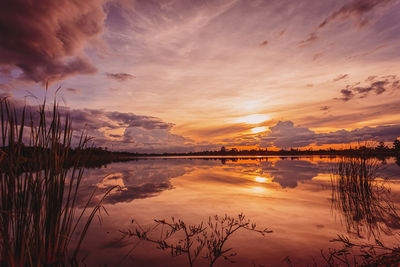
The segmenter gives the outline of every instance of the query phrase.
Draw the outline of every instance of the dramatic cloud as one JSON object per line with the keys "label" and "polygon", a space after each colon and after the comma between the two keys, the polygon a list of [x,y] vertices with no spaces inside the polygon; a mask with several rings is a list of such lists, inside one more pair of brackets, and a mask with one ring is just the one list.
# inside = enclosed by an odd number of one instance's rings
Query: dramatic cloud
{"label": "dramatic cloud", "polygon": [[149,130],[154,129],[170,129],[173,125],[174,124],[168,123],[166,123],[155,117],[149,116],[142,116],[136,115],[132,113],[110,112],[106,112],[105,114],[107,118],[118,123],[119,126],[134,127],[141,127]]}
{"label": "dramatic cloud", "polygon": [[113,79],[117,81],[122,82],[135,78],[135,76],[127,73],[106,73],[107,78]]}
{"label": "dramatic cloud", "polygon": [[0,3],[0,64],[11,65],[22,70],[22,78],[38,82],[55,81],[76,74],[86,74],[93,73],[97,70],[81,52],[86,42],[102,33],[105,16],[102,6],[103,0],[72,1],[64,0],[53,1],[49,0],[36,1],[20,0],[5,0]]}
{"label": "dramatic cloud", "polygon": [[318,31],[334,21],[353,19],[357,27],[361,27],[367,25],[371,18],[367,16],[370,12],[378,6],[384,6],[393,0],[355,0],[342,6],[338,9],[332,13],[318,25],[316,29],[308,35],[306,39],[299,42],[299,46],[306,46],[311,44],[315,42],[318,38]]}
{"label": "dramatic cloud", "polygon": [[336,82],[349,77],[349,74],[343,74],[341,75],[340,75],[333,79],[333,82]]}
{"label": "dramatic cloud", "polygon": [[284,122],[280,121],[274,126],[270,127],[270,132],[266,135],[261,137],[261,141],[266,143],[275,145],[277,147],[289,148],[290,147],[301,147],[308,146],[312,144],[320,145],[329,144],[344,144],[357,141],[365,141],[369,140],[382,141],[392,141],[400,136],[400,125],[395,125],[371,127],[365,127],[352,130],[353,131],[342,130],[326,133],[316,133],[307,128],[303,127],[294,126],[293,122],[289,121]]}
{"label": "dramatic cloud", "polygon": [[[60,116],[65,117],[68,113],[72,121],[72,126],[75,132],[79,133],[85,130],[89,136],[93,137],[96,145],[112,147],[116,150],[133,151],[156,151],[161,149],[166,150],[171,147],[184,147],[191,141],[184,137],[177,135],[171,133],[173,123],[167,123],[156,117],[138,115],[131,113],[115,112],[111,112],[95,109],[72,109],[64,107],[59,107]],[[28,105],[26,110],[31,111],[33,122],[39,122],[37,107]],[[24,102],[20,101],[12,101],[13,105],[16,109],[17,116],[21,116]],[[26,126],[30,127],[30,122],[26,119]]]}
{"label": "dramatic cloud", "polygon": [[374,95],[379,95],[383,93],[388,90],[395,90],[400,89],[400,80],[394,75],[390,75],[388,76],[382,76],[380,80],[376,81],[377,76],[370,76],[365,80],[371,83],[367,86],[359,86],[360,83],[356,83],[355,85],[347,85],[346,88],[341,90],[341,97],[335,99],[344,101],[348,101],[356,96],[363,98],[367,97],[370,92],[376,93]]}
{"label": "dramatic cloud", "polygon": [[391,142],[400,136],[400,125],[391,125],[387,126],[367,127],[356,129],[351,131],[341,130],[333,132],[317,134],[313,140],[316,145],[331,144],[344,144],[357,141],[384,141]]}
{"label": "dramatic cloud", "polygon": [[348,101],[354,97],[354,95],[352,91],[347,89],[343,89],[339,92],[341,92],[341,97],[336,99],[338,99],[344,101]]}
{"label": "dramatic cloud", "polygon": [[180,135],[171,134],[168,130],[164,129],[148,129],[141,127],[130,127],[125,129],[123,142],[135,144],[137,147],[149,149],[156,149],[162,147],[166,147],[164,148],[175,146],[180,144],[182,145],[188,140]]}
{"label": "dramatic cloud", "polygon": [[318,29],[322,28],[326,26],[333,21],[338,20],[344,20],[352,18],[358,26],[363,26],[367,24],[370,18],[366,16],[372,10],[379,5],[385,5],[392,0],[355,0],[351,2],[344,5],[340,8],[329,15],[324,21],[319,24]]}
{"label": "dramatic cloud", "polygon": [[[150,116],[142,116],[131,113],[111,112],[107,112],[99,110],[89,109],[77,110],[65,110],[65,113],[69,112],[73,121],[73,127],[76,129],[87,129],[89,135],[94,137],[95,145],[113,147],[114,150],[149,152],[173,150],[179,148],[185,147],[191,141],[184,137],[170,133],[174,124],[164,122],[158,118]],[[115,131],[119,132],[117,135]]]}
{"label": "dramatic cloud", "polygon": [[315,138],[315,133],[307,128],[295,127],[293,122],[289,121],[280,121],[274,126],[270,127],[270,133],[262,139],[264,141],[268,143],[273,143],[277,147],[285,148],[292,147],[300,147],[307,146],[313,142],[311,140]]}

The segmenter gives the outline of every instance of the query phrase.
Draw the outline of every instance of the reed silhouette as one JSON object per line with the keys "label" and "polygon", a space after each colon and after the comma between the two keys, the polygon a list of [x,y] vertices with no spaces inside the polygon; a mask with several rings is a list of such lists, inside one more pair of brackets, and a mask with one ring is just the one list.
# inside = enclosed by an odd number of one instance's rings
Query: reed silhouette
{"label": "reed silhouette", "polygon": [[[382,163],[377,159],[366,155],[366,157],[344,157],[340,158],[332,170],[331,183],[332,181],[332,206],[339,214],[346,227],[347,232],[354,237],[355,233],[357,240],[355,241],[346,235],[339,234],[329,242],[341,244],[340,248],[330,248],[326,250],[321,250],[321,258],[319,263],[313,258],[312,266],[327,266],[331,267],[344,266],[399,266],[400,258],[400,245],[398,237],[400,226],[400,218],[390,194],[390,188],[387,188],[382,180],[377,178],[377,171],[382,167]],[[388,237],[392,237],[395,245],[389,246],[385,245],[380,234],[383,233]],[[288,266],[296,266],[294,261],[288,256],[284,260]],[[364,242],[359,240],[364,238]]]}
{"label": "reed silhouette", "polygon": [[330,241],[333,242],[340,242],[343,246],[339,249],[329,249],[326,253],[321,249],[321,255],[326,266],[332,267],[341,266],[367,266],[371,267],[380,266],[396,267],[399,266],[400,258],[400,245],[398,244],[393,247],[389,247],[383,244],[379,239],[375,239],[375,243],[363,243],[351,241],[346,235],[336,235],[338,236]]}
{"label": "reed silhouette", "polygon": [[330,248],[327,252],[321,251],[321,255],[324,261],[327,266],[397,266],[400,261],[400,244],[389,247],[383,244],[380,237],[382,232],[387,235],[396,235],[395,230],[400,229],[400,219],[390,195],[390,188],[385,187],[384,181],[377,180],[377,170],[382,167],[378,160],[367,157],[362,158],[341,158],[336,165],[332,173],[332,205],[339,213],[345,224],[348,233],[355,234],[358,238],[373,237],[373,243],[353,241],[345,235],[339,234],[330,242],[340,242],[343,246],[339,249]]}
{"label": "reed silhouette", "polygon": [[332,176],[332,205],[338,211],[345,223],[348,232],[355,233],[358,237],[368,236],[379,237],[380,233],[391,234],[391,229],[400,229],[400,219],[390,195],[390,189],[385,186],[384,181],[376,179],[377,171],[381,166],[378,160],[369,158],[341,158],[337,164]]}
{"label": "reed silhouette", "polygon": [[[33,119],[35,115],[24,108],[20,114],[5,98],[0,101],[1,120],[2,164],[0,171],[0,261],[3,266],[28,266],[77,264],[77,254],[92,220],[101,207],[101,203],[104,198],[113,188],[109,190],[100,202],[91,210],[87,220],[83,222],[82,218],[87,209],[87,205],[77,214],[76,199],[80,183],[83,177],[88,142],[90,138],[84,134],[80,135],[70,169],[66,168],[67,162],[70,158],[73,134],[70,116],[62,117],[58,111],[58,105],[55,98],[51,110],[47,110],[46,99],[38,108],[38,120]],[[31,151],[27,162],[24,152],[24,143],[28,138]],[[72,237],[80,226],[84,228],[73,242]],[[87,204],[92,200],[89,196]]]}

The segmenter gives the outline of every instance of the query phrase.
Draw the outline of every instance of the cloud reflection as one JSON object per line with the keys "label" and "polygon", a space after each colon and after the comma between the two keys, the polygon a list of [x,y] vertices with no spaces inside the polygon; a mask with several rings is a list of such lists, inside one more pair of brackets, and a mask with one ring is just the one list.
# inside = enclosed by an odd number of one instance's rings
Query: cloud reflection
{"label": "cloud reflection", "polygon": [[130,202],[136,199],[140,199],[157,196],[162,192],[173,188],[170,179],[181,176],[193,170],[190,166],[182,164],[180,160],[173,160],[169,161],[159,160],[139,160],[130,162],[110,164],[108,168],[94,169],[88,169],[85,174],[87,177],[84,184],[81,186],[80,195],[81,202],[84,203],[84,201],[95,189],[97,192],[91,205],[95,205],[107,189],[117,185],[122,189],[113,191],[105,200],[104,203],[109,204],[113,204],[123,202]]}
{"label": "cloud reflection", "polygon": [[[82,202],[93,190],[98,189],[98,200],[104,191],[113,186],[120,186],[121,190],[115,191],[106,199],[105,203],[113,204],[121,202],[130,202],[136,199],[148,198],[157,196],[164,191],[175,188],[171,179],[193,173],[190,178],[206,184],[221,184],[221,186],[231,185],[238,188],[245,188],[256,193],[264,192],[266,188],[274,188],[291,189],[322,174],[330,175],[334,163],[332,159],[327,160],[308,158],[287,157],[275,158],[256,158],[252,159],[238,158],[207,158],[185,159],[181,158],[165,159],[161,158],[145,159],[122,163],[115,163],[106,168],[87,170],[86,175],[88,176],[81,188]],[[398,168],[395,164],[389,163],[379,171],[379,176],[387,178],[395,178]]]}

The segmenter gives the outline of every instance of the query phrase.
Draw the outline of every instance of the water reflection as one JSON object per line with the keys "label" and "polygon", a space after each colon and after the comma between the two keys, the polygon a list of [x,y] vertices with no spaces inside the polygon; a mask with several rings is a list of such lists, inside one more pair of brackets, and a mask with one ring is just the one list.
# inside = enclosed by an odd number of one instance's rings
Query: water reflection
{"label": "water reflection", "polygon": [[[343,216],[348,209],[335,208],[332,215],[332,194],[331,173],[336,160],[331,158],[309,157],[300,157],[284,158],[272,157],[254,159],[244,158],[207,159],[195,158],[190,159],[174,158],[167,159],[157,158],[110,164],[107,168],[87,170],[88,179],[84,180],[87,196],[95,187],[100,191],[115,185],[121,186],[121,191],[110,196],[106,207],[111,217],[104,217],[101,226],[95,227],[87,241],[87,253],[97,256],[87,257],[87,265],[109,264],[115,265],[134,248],[133,256],[127,259],[120,265],[157,266],[186,266],[185,262],[178,259],[172,259],[156,250],[150,245],[118,241],[122,238],[119,230],[129,229],[133,217],[142,225],[152,225],[154,218],[181,218],[191,225],[197,224],[214,214],[238,214],[242,212],[262,225],[267,225],[274,231],[266,241],[244,234],[238,234],[230,245],[238,251],[238,266],[251,266],[253,262],[275,266],[282,265],[282,261],[287,255],[295,258],[297,264],[309,263],[311,257],[320,255],[320,250],[331,246],[330,240],[338,233],[342,233],[348,230],[345,217],[341,217],[344,224],[336,218]],[[386,185],[393,189],[388,194],[394,206],[400,203],[400,170],[394,159],[389,161],[377,174],[378,178],[385,177]],[[359,199],[351,197],[355,194],[337,186],[344,182],[336,181],[333,188],[337,195],[334,197],[338,204],[342,198],[351,199],[353,204],[366,199],[370,206],[363,212],[374,212],[373,199],[379,197],[379,193],[375,193],[371,199],[366,195]],[[380,217],[392,231],[396,230],[395,223],[384,216]],[[352,223],[354,214],[347,217]],[[366,223],[359,219],[360,225]]]}
{"label": "water reflection", "polygon": [[96,189],[96,195],[91,203],[95,205],[97,199],[102,197],[105,191],[114,186],[118,185],[121,190],[115,190],[105,199],[104,203],[114,204],[124,202],[130,202],[136,199],[140,199],[157,196],[161,191],[172,189],[173,187],[170,180],[175,177],[178,177],[191,172],[193,168],[186,165],[181,165],[182,161],[167,162],[163,160],[154,161],[150,160],[136,160],[136,161],[121,163],[115,163],[110,165],[106,168],[100,169],[88,169],[85,174],[87,178],[79,193],[80,199],[84,199]]}
{"label": "water reflection", "polygon": [[[193,171],[201,169],[206,169],[218,167],[229,172],[241,173],[248,176],[253,176],[252,178],[240,179],[233,179],[226,175],[212,175],[204,178],[214,182],[218,181],[222,183],[241,185],[245,186],[249,184],[249,179],[262,184],[272,183],[279,184],[279,188],[296,188],[299,183],[311,180],[321,174],[331,174],[334,163],[333,157],[325,158],[320,158],[316,161],[312,158],[288,157],[262,157],[258,158],[196,158],[192,159],[174,158],[170,159],[162,158],[149,158],[139,159],[131,162],[117,163],[112,164],[105,168],[99,169],[89,169],[85,175],[89,177],[86,181],[86,185],[81,191],[81,196],[86,196],[95,189],[99,189],[98,195],[111,187],[116,185],[120,186],[121,190],[115,192],[105,201],[108,203],[129,202],[135,199],[145,198],[157,196],[161,191],[172,189],[171,179],[189,174]],[[393,164],[388,164],[386,167],[379,170],[379,175],[386,178],[398,178],[398,167]],[[255,185],[253,185],[253,191],[258,192],[264,191],[259,188],[254,190]],[[102,177],[100,181],[97,180]]]}
{"label": "water reflection", "polygon": [[380,164],[374,159],[365,159],[354,158],[350,159],[341,159],[335,167],[332,179],[332,202],[334,207],[338,210],[344,221],[348,232],[353,233],[360,237],[367,235],[371,235],[375,238],[379,237],[381,232],[387,234],[391,234],[393,229],[400,229],[400,218],[397,212],[391,195],[391,191],[383,179],[377,179],[377,174]]}
{"label": "water reflection", "polygon": [[280,160],[273,165],[264,169],[264,171],[268,173],[273,177],[272,181],[280,184],[284,188],[288,187],[291,188],[295,188],[299,182],[312,179],[320,173],[327,173],[329,169],[324,169],[324,166],[315,164],[309,161],[303,160]]}
{"label": "water reflection", "polygon": [[194,266],[195,262],[202,261],[202,266],[206,264],[211,267],[220,259],[232,263],[236,262],[233,259],[236,255],[232,248],[227,248],[226,244],[232,238],[234,234],[241,230],[245,230],[251,232],[260,234],[264,236],[273,232],[267,228],[258,228],[256,224],[248,219],[243,214],[239,214],[237,218],[226,215],[222,216],[210,216],[207,222],[199,222],[194,225],[188,225],[183,220],[172,218],[169,222],[164,219],[160,220],[155,220],[155,225],[145,229],[141,226],[137,225],[133,228],[122,232],[123,235],[122,242],[133,237],[143,241],[149,242],[157,245],[157,248],[169,252],[172,257],[185,255],[187,259],[187,266]]}

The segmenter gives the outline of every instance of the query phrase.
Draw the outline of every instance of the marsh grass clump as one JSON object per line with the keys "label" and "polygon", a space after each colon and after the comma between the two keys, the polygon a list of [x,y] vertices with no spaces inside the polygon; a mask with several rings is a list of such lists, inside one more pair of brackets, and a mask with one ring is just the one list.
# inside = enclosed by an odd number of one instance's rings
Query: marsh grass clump
{"label": "marsh grass clump", "polygon": [[331,242],[341,243],[343,248],[337,249],[329,249],[327,253],[321,250],[321,255],[326,266],[332,267],[341,266],[371,266],[369,267],[380,266],[397,267],[400,261],[400,246],[389,247],[383,244],[379,239],[375,239],[375,243],[360,243],[352,241],[345,235],[337,235],[337,238],[332,239]]}
{"label": "marsh grass clump", "polygon": [[[180,219],[176,220],[173,216],[170,223],[165,220],[155,220],[155,225],[146,229],[142,227],[133,220],[132,223],[137,225],[134,229],[130,229],[126,231],[120,231],[123,235],[123,239],[131,237],[135,237],[140,240],[150,242],[156,244],[159,249],[163,250],[170,251],[171,256],[175,256],[186,255],[188,266],[194,266],[198,259],[202,258],[207,261],[209,266],[213,266],[220,257],[229,262],[234,263],[232,258],[236,255],[231,248],[225,247],[227,241],[233,234],[240,230],[246,230],[258,233],[264,236],[272,231],[268,229],[257,229],[256,224],[245,218],[245,215],[239,214],[237,218],[231,217],[227,215],[223,216],[216,215],[212,217],[206,222],[201,222],[195,225],[189,225]],[[160,238],[155,238],[151,234],[161,227]]]}
{"label": "marsh grass clump", "polygon": [[[72,259],[76,258],[77,253],[95,213],[101,208],[101,202],[93,209],[83,230],[72,248],[71,239],[81,220],[85,207],[79,216],[75,216],[77,192],[84,173],[84,168],[89,138],[82,134],[76,145],[74,156],[70,157],[73,139],[72,123],[69,116],[61,116],[58,110],[58,105],[55,100],[51,110],[47,110],[46,100],[39,107],[37,113],[27,112],[26,107],[21,110],[13,107],[7,99],[1,99],[0,104],[1,135],[0,202],[0,261],[3,266],[21,266],[60,265],[72,264]],[[28,150],[24,142],[29,144]]]}
{"label": "marsh grass clump", "polygon": [[400,218],[397,213],[396,208],[390,196],[390,189],[385,186],[383,181],[377,179],[377,171],[381,166],[378,160],[371,158],[341,158],[336,165],[332,177],[332,204],[339,212],[344,220],[348,232],[355,233],[358,237],[363,237],[364,235],[378,237],[380,232],[387,234],[391,234],[391,228],[398,228],[400,225]]}

